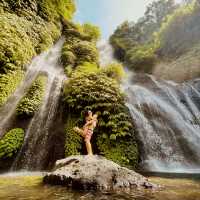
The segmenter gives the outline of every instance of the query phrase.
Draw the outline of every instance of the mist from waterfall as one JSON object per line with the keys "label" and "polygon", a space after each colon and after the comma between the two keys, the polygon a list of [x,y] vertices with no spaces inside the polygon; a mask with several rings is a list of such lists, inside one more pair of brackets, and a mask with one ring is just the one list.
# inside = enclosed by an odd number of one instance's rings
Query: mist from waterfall
{"label": "mist from waterfall", "polygon": [[107,40],[101,40],[97,43],[97,47],[99,51],[100,63],[101,66],[103,67],[108,64],[113,62],[117,62],[115,58],[114,57],[114,52],[112,47]]}
{"label": "mist from waterfall", "polygon": [[[131,72],[126,68],[125,69],[128,78],[123,82],[121,86],[127,96],[127,100],[126,104],[129,109],[131,115],[135,126],[137,139],[139,144],[141,158],[140,167],[147,171],[180,172],[194,172],[199,171],[200,167],[200,96],[200,80],[196,80],[182,84],[176,84],[175,82],[156,79],[155,77],[145,74],[139,74]],[[104,42],[100,49],[101,64],[105,61],[114,61],[112,48],[109,44]]]}
{"label": "mist from waterfall", "polygon": [[48,144],[50,143],[49,139],[55,130],[52,126],[58,109],[62,85],[65,78],[62,67],[60,63],[61,50],[64,42],[64,38],[61,38],[45,55],[41,55],[37,57],[37,61],[36,65],[40,65],[42,63],[40,70],[40,72],[45,72],[48,77],[48,81],[45,95],[44,99],[43,104],[38,112],[34,116],[31,121],[26,132],[23,145],[14,162],[11,170],[17,170],[21,169],[28,170],[40,170],[45,168],[49,152]]}

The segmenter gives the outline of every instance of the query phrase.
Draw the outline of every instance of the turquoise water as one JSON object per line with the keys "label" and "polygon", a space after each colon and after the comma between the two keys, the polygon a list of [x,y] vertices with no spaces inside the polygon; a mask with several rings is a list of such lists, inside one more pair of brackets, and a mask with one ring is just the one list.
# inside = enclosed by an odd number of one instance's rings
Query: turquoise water
{"label": "turquoise water", "polygon": [[47,186],[42,184],[42,173],[21,173],[15,174],[10,174],[0,175],[0,200],[76,200],[80,199],[87,200],[200,200],[200,181],[199,176],[192,176],[187,178],[183,178],[151,177],[149,178],[152,182],[160,184],[165,187],[162,190],[158,191],[140,190],[112,193],[85,192],[81,191],[72,191],[66,188],[62,187]]}

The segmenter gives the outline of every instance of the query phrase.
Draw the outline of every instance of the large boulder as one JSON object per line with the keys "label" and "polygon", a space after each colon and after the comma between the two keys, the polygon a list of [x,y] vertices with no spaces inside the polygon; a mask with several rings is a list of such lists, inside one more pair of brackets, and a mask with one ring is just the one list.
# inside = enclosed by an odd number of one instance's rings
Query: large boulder
{"label": "large boulder", "polygon": [[101,156],[98,156],[72,156],[62,160],[58,160],[56,163],[55,168],[53,172],[49,173],[44,177],[43,182],[46,184],[58,185],[62,185],[73,189],[86,190],[113,190],[137,188],[150,188],[152,189],[157,187],[157,186],[149,182],[148,179],[137,173],[133,171],[126,168],[122,167],[115,163]]}

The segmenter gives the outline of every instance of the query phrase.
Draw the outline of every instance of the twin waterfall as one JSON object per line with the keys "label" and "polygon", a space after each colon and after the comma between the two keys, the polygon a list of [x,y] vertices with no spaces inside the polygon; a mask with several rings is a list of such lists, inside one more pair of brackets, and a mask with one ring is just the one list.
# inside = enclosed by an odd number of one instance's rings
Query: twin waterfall
{"label": "twin waterfall", "polygon": [[[127,104],[135,126],[137,138],[140,148],[141,161],[140,165],[144,170],[151,171],[181,171],[185,172],[198,170],[200,165],[200,80],[196,80],[182,84],[177,84],[173,82],[156,79],[155,77],[145,74],[135,74],[128,72],[129,76],[122,86],[127,96]],[[52,141],[52,135],[54,132],[54,124],[58,111],[62,84],[65,78],[62,68],[59,63],[59,60],[64,39],[62,37],[50,50],[34,58],[25,75],[25,79],[8,101],[0,110],[0,133],[6,130],[15,112],[16,106],[27,90],[40,72],[45,72],[48,77],[48,82],[45,97],[42,105],[40,109],[31,120],[25,134],[24,143],[13,164],[12,170],[39,170],[44,169],[47,164],[47,158],[51,156],[49,145]],[[101,62],[103,65],[109,62],[114,61],[113,56],[112,49],[107,42],[102,42],[97,45],[100,51]]]}

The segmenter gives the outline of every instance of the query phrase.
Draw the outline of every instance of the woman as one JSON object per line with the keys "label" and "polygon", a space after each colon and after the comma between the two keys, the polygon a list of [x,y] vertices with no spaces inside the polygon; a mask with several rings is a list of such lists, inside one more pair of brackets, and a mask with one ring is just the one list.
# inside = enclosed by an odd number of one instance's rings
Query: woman
{"label": "woman", "polygon": [[85,142],[88,155],[93,155],[91,143],[90,141],[93,134],[93,131],[97,124],[97,119],[98,115],[96,114],[94,115],[93,116],[91,111],[88,111],[86,118],[86,122],[84,126],[83,125],[83,129],[81,129],[77,127],[74,128],[75,131],[79,133],[83,138],[84,136],[84,140]]}

